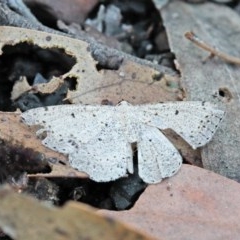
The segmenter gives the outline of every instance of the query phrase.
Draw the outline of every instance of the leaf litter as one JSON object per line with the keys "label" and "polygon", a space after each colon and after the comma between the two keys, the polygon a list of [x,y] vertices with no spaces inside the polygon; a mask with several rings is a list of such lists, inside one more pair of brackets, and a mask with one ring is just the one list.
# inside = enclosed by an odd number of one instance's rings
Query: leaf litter
{"label": "leaf litter", "polygon": [[[165,101],[165,98],[164,100],[154,99],[156,100],[148,99],[146,101],[145,97],[147,97],[151,96],[148,91],[143,94],[139,94],[140,91],[141,93],[141,89],[139,89],[138,94],[133,95],[129,95],[131,100],[130,101],[132,104],[132,97],[137,97],[141,96],[141,98],[137,98],[135,103],[134,104],[139,103],[137,104],[144,103],[144,101],[148,102],[154,102],[161,101]],[[142,76],[145,71],[144,70],[140,72],[141,68],[141,66],[138,66],[138,70],[133,72],[132,74],[129,74],[125,80],[127,79],[131,79],[132,78],[128,76],[136,76],[136,71],[140,75],[136,77]],[[121,77],[126,76],[126,72],[122,72],[121,70],[123,69],[120,69],[115,72],[114,73],[112,76],[117,76]],[[153,83],[157,85],[152,89],[156,88],[158,90],[160,86],[161,88],[161,84],[158,84],[162,82],[162,81],[153,81],[148,83],[148,85],[152,86],[150,85]],[[123,93],[129,90],[130,89],[135,89],[134,85],[133,83],[133,86],[126,86],[126,88],[120,93]],[[103,69],[99,71],[101,74],[101,75],[108,71],[111,73],[114,71]],[[94,101],[95,101],[94,104],[97,102],[99,105],[99,99],[102,99],[101,96],[99,98],[95,98]],[[121,65],[121,68],[125,63],[125,67],[129,65],[129,61],[125,61],[124,64]],[[153,95],[158,97],[158,92],[160,97],[160,95],[161,95],[157,90]],[[119,99],[116,99],[112,102],[114,102],[114,106],[118,101],[119,103]],[[87,98],[85,99],[87,103],[91,98],[90,96],[87,100]],[[157,76],[160,74],[155,74],[154,72],[153,76]],[[20,23],[18,20],[17,24],[19,24],[21,24],[21,20]],[[78,84],[81,85],[81,81],[79,81]],[[145,89],[146,84],[142,89]],[[91,81],[90,86],[93,85]],[[122,96],[123,95],[119,95],[121,99]],[[150,74],[152,70],[148,72]],[[111,80],[111,77],[108,78]],[[145,78],[147,77],[143,77],[143,79]],[[119,82],[123,82],[122,80]],[[116,88],[117,90],[120,88]],[[121,91],[117,91],[118,93]],[[113,95],[111,97],[115,95],[113,93]],[[175,99],[171,99],[169,100],[173,100]],[[169,201],[165,201],[166,203]],[[12,32],[8,33],[11,34],[11,33]],[[145,75],[148,76],[148,74]],[[99,88],[95,89],[98,90],[98,89]],[[189,30],[188,28],[187,30]],[[136,67],[135,69],[137,69]],[[126,80],[125,82],[127,82]],[[224,89],[223,87],[222,89]],[[73,99],[75,99],[74,97]],[[204,99],[203,97],[202,99]],[[129,100],[128,98],[127,100]],[[167,220],[166,222],[168,222]],[[91,91],[90,92],[91,94]]]}

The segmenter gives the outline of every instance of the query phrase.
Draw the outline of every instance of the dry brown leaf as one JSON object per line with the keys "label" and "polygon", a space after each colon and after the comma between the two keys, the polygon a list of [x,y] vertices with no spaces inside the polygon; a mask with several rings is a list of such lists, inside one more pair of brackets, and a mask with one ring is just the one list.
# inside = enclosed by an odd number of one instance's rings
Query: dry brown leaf
{"label": "dry brown leaf", "polygon": [[[44,159],[47,159],[52,170],[50,173],[40,174],[35,174],[35,176],[58,177],[75,177],[86,178],[87,174],[76,170],[71,167],[68,163],[65,156],[59,153],[53,151],[43,146],[40,139],[36,138],[36,127],[28,127],[20,121],[20,113],[12,113],[0,112],[0,139],[4,142],[9,144],[9,148],[19,148],[31,150],[36,153],[36,159],[38,159],[37,154],[39,153],[44,154]],[[60,163],[64,163],[64,165]]]}
{"label": "dry brown leaf", "polygon": [[189,165],[183,165],[179,172],[174,176],[166,180],[159,184],[148,186],[135,204],[133,208],[127,211],[116,212],[105,210],[100,211],[103,215],[114,217],[125,222],[135,225],[138,229],[145,230],[157,238],[161,238],[171,240],[184,240],[188,239],[201,240],[223,240],[228,239],[235,240],[239,239],[240,231],[240,224],[239,220],[240,210],[240,185],[236,182],[206,170]]}
{"label": "dry brown leaf", "polygon": [[[178,80],[177,78],[169,75],[165,75],[147,66],[143,66],[125,59],[118,70],[102,70],[98,72],[95,78],[88,78],[88,81],[83,82],[80,78],[78,82],[78,87],[76,91],[69,91],[67,98],[72,100],[73,103],[91,103],[89,104],[100,103],[105,99],[115,105],[123,99],[133,104],[137,104],[153,102],[170,101],[182,99],[182,95],[179,89]],[[177,86],[172,88],[169,86],[172,84]]]}
{"label": "dry brown leaf", "polygon": [[35,199],[22,195],[16,193],[6,187],[0,191],[0,226],[2,230],[12,238],[20,240],[27,239],[38,240],[47,239],[66,239],[70,240],[79,239],[100,240],[98,239],[110,240],[114,239],[119,240],[151,240],[152,238],[137,231],[132,228],[117,221],[109,217],[104,217],[97,214],[94,209],[83,204],[70,202],[62,208],[58,209],[51,206],[47,206],[40,203]]}
{"label": "dry brown leaf", "polygon": [[[21,28],[7,27],[0,27],[0,49],[5,45],[9,45],[13,46],[21,42],[26,42],[30,44],[34,44],[44,49],[58,47],[56,48],[64,49],[65,53],[76,59],[76,63],[69,72],[59,77],[55,77],[48,84],[40,84],[33,88],[42,93],[47,93],[54,92],[59,85],[67,78],[76,78],[77,83],[77,87],[75,91],[69,91],[67,97],[72,103],[95,104],[101,104],[102,100],[107,100],[115,105],[123,99],[133,104],[137,104],[150,102],[171,101],[182,99],[182,92],[179,88],[179,80],[177,76],[172,76],[127,59],[123,59],[123,63],[119,62],[118,70],[111,70],[103,69],[98,71],[96,65],[98,64],[93,58],[89,50],[89,44],[83,41],[61,36],[38,31],[30,30]],[[59,84],[55,83],[59,80]]]}
{"label": "dry brown leaf", "polygon": [[[82,77],[85,78],[85,74],[89,77],[95,76],[94,68],[96,72],[95,62],[87,50],[88,44],[82,41],[68,38],[66,37],[50,34],[42,32],[19,28],[9,27],[0,27],[0,46],[1,50],[0,52],[2,55],[2,50],[3,46],[8,45],[13,46],[17,44],[22,42],[26,42],[30,44],[35,44],[44,49],[52,48],[56,47],[62,49],[64,49],[66,53],[70,55],[74,58],[76,58],[77,62],[69,72],[62,76],[53,78],[49,83],[45,84],[38,84],[37,87],[41,93],[50,93],[56,91],[56,84],[51,83],[57,81],[61,84],[66,77],[70,76],[74,76],[78,78]],[[80,75],[79,71],[86,71]],[[70,40],[71,44],[68,44]]]}
{"label": "dry brown leaf", "polygon": [[44,83],[38,84],[33,86],[32,89],[34,91],[41,92],[43,94],[50,94],[56,91],[57,91],[57,89],[65,82],[60,78],[62,77],[53,77],[49,83]]}
{"label": "dry brown leaf", "polygon": [[240,55],[239,39],[240,25],[240,16],[228,7],[211,3],[207,3],[196,5],[187,4],[182,1],[171,1],[166,7],[161,10],[161,13],[168,35],[170,46],[176,57],[182,77],[182,84],[187,93],[187,100],[204,100],[214,102],[226,111],[226,116],[218,131],[211,142],[202,150],[202,159],[204,167],[211,170],[233,179],[240,181],[240,173],[239,168],[240,162],[239,153],[240,137],[239,130],[240,126],[239,115],[240,83],[239,79],[240,71],[239,67],[231,65],[216,57],[203,63],[209,53],[195,46],[188,40],[184,36],[185,32],[192,31],[198,35],[203,40],[223,52],[236,56]]}
{"label": "dry brown leaf", "polygon": [[11,100],[13,101],[17,99],[23,94],[31,90],[32,89],[28,82],[27,81],[26,77],[24,76],[22,77],[20,77],[20,79],[14,83],[14,84],[11,94]]}

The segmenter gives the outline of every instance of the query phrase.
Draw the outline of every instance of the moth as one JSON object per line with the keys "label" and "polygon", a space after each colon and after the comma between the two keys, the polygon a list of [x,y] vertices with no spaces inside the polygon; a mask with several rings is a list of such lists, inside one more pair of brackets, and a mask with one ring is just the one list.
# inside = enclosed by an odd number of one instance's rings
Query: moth
{"label": "moth", "polygon": [[127,102],[123,101],[116,106],[103,105],[99,106],[91,105],[62,105],[38,108],[29,110],[21,114],[22,120],[28,125],[39,125],[42,127],[36,133],[38,136],[47,131],[47,136],[42,142],[46,147],[67,155],[71,166],[88,174],[90,178],[98,182],[105,182],[117,179],[124,176],[128,173],[133,173],[133,152],[131,147],[133,143],[137,143],[138,159],[138,172],[140,177],[147,183],[158,183],[164,178],[169,177],[176,173],[179,169],[182,163],[182,157],[174,146],[165,136],[160,130],[171,129],[179,135],[195,149],[204,145],[211,140],[216,130],[224,115],[223,111],[214,108],[210,103],[190,101],[191,102],[171,102],[133,106]]}

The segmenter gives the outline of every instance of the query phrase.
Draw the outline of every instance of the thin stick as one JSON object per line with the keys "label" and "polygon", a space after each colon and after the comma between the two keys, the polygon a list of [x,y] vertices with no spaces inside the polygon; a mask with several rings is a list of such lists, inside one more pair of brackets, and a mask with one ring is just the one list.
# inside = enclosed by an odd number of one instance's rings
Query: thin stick
{"label": "thin stick", "polygon": [[211,56],[217,56],[222,59],[229,63],[236,64],[240,65],[240,58],[235,57],[222,52],[209,45],[200,39],[192,32],[186,32],[185,35],[186,38],[194,43],[199,47],[211,53]]}

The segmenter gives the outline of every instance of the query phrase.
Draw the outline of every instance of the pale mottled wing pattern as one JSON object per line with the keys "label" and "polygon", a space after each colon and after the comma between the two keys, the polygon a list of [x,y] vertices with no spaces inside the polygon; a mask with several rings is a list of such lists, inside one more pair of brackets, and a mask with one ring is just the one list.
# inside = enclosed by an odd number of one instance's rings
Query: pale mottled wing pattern
{"label": "pale mottled wing pattern", "polygon": [[91,179],[98,181],[108,181],[116,179],[125,175],[127,171],[132,172],[132,153],[131,146],[125,138],[124,128],[119,120],[115,107],[105,106],[63,105],[53,106],[45,108],[32,109],[22,114],[22,118],[26,124],[31,125],[38,124],[43,127],[36,133],[39,134],[45,131],[47,132],[47,137],[41,142],[46,146],[52,149],[68,155],[71,166],[87,173]]}
{"label": "pale mottled wing pattern", "polygon": [[157,128],[149,126],[143,125],[140,138],[137,144],[138,148],[138,165],[139,175],[145,182],[150,183],[156,183],[161,181],[161,179],[172,176],[174,174],[178,171],[182,163],[182,158],[178,151],[172,144]]}
{"label": "pale mottled wing pattern", "polygon": [[137,142],[138,149],[139,173],[143,180],[149,183],[154,183],[159,182],[163,178],[172,176],[179,168],[181,164],[181,157],[177,150],[159,130],[170,128],[180,135],[194,148],[205,145],[211,139],[224,115],[223,111],[214,109],[209,103],[197,102],[171,102],[163,104],[151,104],[139,106],[133,106],[125,102],[121,102],[117,107],[104,106],[64,105],[33,109],[22,114],[23,119],[28,125],[38,124],[43,127],[36,134],[47,131],[47,137],[43,140],[43,144],[52,149],[68,155],[71,166],[89,174],[90,178],[97,181],[108,181],[116,179],[123,176],[128,172],[132,173],[133,169],[131,143]]}
{"label": "pale mottled wing pattern", "polygon": [[104,182],[113,180],[117,179],[126,175],[127,171],[132,173],[133,166],[129,167],[129,161],[132,166],[132,153],[131,144],[127,142],[126,138],[125,138],[123,133],[120,129],[114,128],[114,124],[111,128],[108,128],[100,132],[97,138],[91,140],[87,143],[82,144],[78,149],[69,155],[69,161],[71,165],[76,168],[89,174],[90,178],[96,181],[100,182]]}
{"label": "pale mottled wing pattern", "polygon": [[136,112],[138,120],[147,125],[159,128],[160,129],[167,129],[169,128],[173,130],[178,134],[195,149],[204,145],[210,141],[216,130],[224,115],[224,112],[213,107],[210,103],[193,101],[194,102],[172,102],[161,104],[148,105],[144,105],[141,107],[141,111]]}

